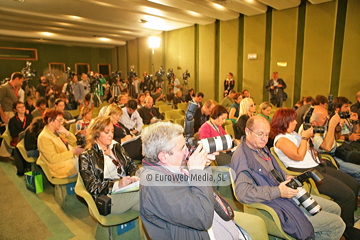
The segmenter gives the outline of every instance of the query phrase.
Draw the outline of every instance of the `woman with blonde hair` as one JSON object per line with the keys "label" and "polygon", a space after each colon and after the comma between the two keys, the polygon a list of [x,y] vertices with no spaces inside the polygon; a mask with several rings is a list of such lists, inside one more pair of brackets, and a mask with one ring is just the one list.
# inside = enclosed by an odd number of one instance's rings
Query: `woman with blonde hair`
{"label": "woman with blonde hair", "polygon": [[270,122],[271,120],[270,114],[271,114],[272,107],[271,103],[267,102],[262,102],[264,103],[261,103],[259,107],[258,114],[259,115],[265,118]]}
{"label": "woman with blonde hair", "polygon": [[120,122],[119,121],[123,113],[121,108],[116,104],[112,104],[110,105],[109,105],[106,111],[105,116],[110,116],[114,129],[113,139],[118,142],[121,143],[131,159],[141,160],[142,158],[142,153],[141,138],[139,138],[133,137],[129,129],[126,127]]}
{"label": "woman with blonde hair", "polygon": [[126,153],[121,144],[113,140],[113,133],[114,127],[110,116],[103,116],[95,119],[90,125],[88,129],[88,133],[86,139],[86,145],[85,150],[79,157],[79,172],[87,190],[95,199],[103,195],[111,198],[111,214],[117,214],[125,212],[131,209],[139,211],[139,191],[130,192],[110,195],[111,193],[116,191],[121,188],[139,180],[140,179],[134,176],[138,168],[137,166]]}
{"label": "woman with blonde hair", "polygon": [[240,112],[239,114],[240,116],[236,123],[233,125],[235,137],[235,139],[240,139],[244,134],[245,136],[245,129],[247,120],[251,117],[255,115],[254,114],[256,110],[256,105],[253,100],[252,98],[243,98],[240,104]]}
{"label": "woman with blonde hair", "polygon": [[173,99],[173,107],[174,109],[178,109],[177,104],[179,103],[183,103],[184,101],[182,97],[183,93],[182,90],[178,90],[175,94],[174,98]]}

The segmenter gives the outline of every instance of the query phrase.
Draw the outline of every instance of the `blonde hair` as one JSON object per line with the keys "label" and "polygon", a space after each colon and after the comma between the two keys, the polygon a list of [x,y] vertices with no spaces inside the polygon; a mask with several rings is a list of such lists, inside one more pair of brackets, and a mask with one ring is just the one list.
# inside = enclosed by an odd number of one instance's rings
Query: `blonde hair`
{"label": "blonde hair", "polygon": [[81,110],[80,116],[83,118],[86,114],[89,114],[87,113],[94,111],[92,109],[86,106],[84,106]]}
{"label": "blonde hair", "polygon": [[107,108],[105,114],[105,116],[111,116],[113,114],[118,115],[118,114],[122,115],[122,110],[117,104],[113,103],[114,104],[110,104]]}
{"label": "blonde hair", "polygon": [[248,109],[249,110],[251,105],[254,104],[253,99],[249,98],[246,98],[242,99],[242,100],[240,104],[240,109],[239,116],[243,115],[248,113]]}
{"label": "blonde hair", "polygon": [[269,107],[271,107],[272,109],[272,107],[271,103],[267,102],[264,102],[259,105],[258,113],[262,114],[262,111],[268,108]]}
{"label": "blonde hair", "polygon": [[92,147],[100,136],[100,132],[104,131],[105,127],[111,124],[112,124],[112,122],[111,117],[107,116],[101,116],[96,118],[90,123],[90,124],[87,130],[86,138],[86,142],[85,149],[93,148]]}
{"label": "blonde hair", "polygon": [[175,94],[176,97],[180,97],[180,92],[182,95],[182,90],[178,90]]}

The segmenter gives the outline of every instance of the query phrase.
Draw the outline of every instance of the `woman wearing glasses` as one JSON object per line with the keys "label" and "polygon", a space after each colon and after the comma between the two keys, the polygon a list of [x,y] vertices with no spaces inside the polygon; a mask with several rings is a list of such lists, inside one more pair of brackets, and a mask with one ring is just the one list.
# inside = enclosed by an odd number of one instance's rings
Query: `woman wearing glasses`
{"label": "woman wearing glasses", "polygon": [[242,136],[245,135],[245,131],[246,123],[249,118],[253,116],[256,111],[256,106],[252,98],[244,98],[240,103],[240,110],[239,114],[240,116],[237,121],[233,126],[234,129],[235,139],[241,139]]}
{"label": "woman wearing glasses", "polygon": [[317,169],[324,177],[323,181],[317,186],[320,193],[330,196],[341,208],[341,216],[347,227],[345,233],[350,235],[354,234],[359,237],[360,231],[353,228],[354,222],[354,212],[357,208],[357,197],[359,189],[359,183],[352,177],[345,173],[338,170],[329,162],[322,160],[316,152],[311,147],[311,138],[313,134],[313,129],[310,128],[302,132],[302,136],[294,131],[297,123],[296,120],[296,113],[294,109],[281,108],[276,111],[271,122],[271,128],[270,137],[274,137],[274,149],[279,158],[289,170],[299,172],[304,172],[311,169]]}
{"label": "woman wearing glasses", "polygon": [[79,157],[79,172],[84,182],[87,191],[95,198],[96,198],[102,195],[106,195],[111,198],[112,205],[111,210],[112,214],[122,213],[130,209],[133,209],[139,211],[139,192],[137,191],[110,195],[110,193],[139,180],[140,179],[134,176],[138,169],[137,165],[133,162],[122,147],[121,144],[113,140],[114,127],[110,116],[103,116],[95,119],[90,125],[87,131],[87,138],[85,150]]}
{"label": "woman wearing glasses", "polygon": [[38,138],[38,147],[40,154],[38,161],[42,161],[46,163],[52,176],[56,178],[67,178],[76,175],[78,170],[78,156],[84,149],[79,146],[76,146],[76,138],[74,135],[64,128],[63,124],[65,120],[64,117],[64,113],[54,109],[47,109],[44,114],[43,119],[45,126]]}

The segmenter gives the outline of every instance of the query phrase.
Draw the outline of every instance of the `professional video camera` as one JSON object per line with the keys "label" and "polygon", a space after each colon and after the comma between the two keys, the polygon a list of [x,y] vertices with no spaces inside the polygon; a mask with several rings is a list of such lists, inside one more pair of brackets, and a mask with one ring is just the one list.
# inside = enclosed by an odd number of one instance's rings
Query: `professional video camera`
{"label": "professional video camera", "polygon": [[212,137],[204,139],[201,139],[199,142],[194,136],[194,116],[197,108],[197,104],[190,102],[186,112],[185,114],[184,127],[185,136],[187,147],[189,148],[190,154],[194,151],[200,142],[201,142],[207,153],[211,153],[230,149],[233,145],[232,140],[230,135],[224,135],[216,137]]}
{"label": "professional video camera", "polygon": [[130,72],[128,74],[128,79],[130,80],[136,77],[137,77],[137,73],[135,72],[133,68],[130,68]]}
{"label": "professional video camera", "polygon": [[153,76],[148,74],[148,76],[147,74],[144,78],[144,81],[152,82],[153,78]]}
{"label": "professional video camera", "polygon": [[171,84],[171,82],[174,76],[173,69],[171,68],[169,68],[167,73],[166,76],[167,79],[169,84]]}
{"label": "professional video camera", "polygon": [[161,65],[159,69],[155,74],[156,78],[158,79],[162,79],[162,78],[165,73],[165,71]]}
{"label": "professional video camera", "polygon": [[111,79],[121,78],[122,74],[122,71],[117,70],[117,71],[111,73]]}
{"label": "professional video camera", "polygon": [[10,81],[10,78],[3,78],[5,79],[1,80],[0,85],[4,84],[9,81]]}
{"label": "professional video camera", "polygon": [[190,73],[188,72],[188,68],[182,75],[183,76],[183,80],[188,80],[186,79],[190,77]]}
{"label": "professional video camera", "polygon": [[76,73],[70,70],[72,69],[69,67],[67,67],[67,71],[65,72],[67,75],[67,80],[70,81],[75,75],[76,77]]}
{"label": "professional video camera", "polygon": [[311,106],[306,115],[303,123],[303,129],[306,130],[312,127],[313,127],[313,132],[315,133],[319,133],[323,134],[325,131],[325,127],[317,126],[312,126],[311,122],[310,121],[312,114],[314,110],[314,108],[315,107]]}
{"label": "professional video camera", "polygon": [[24,75],[25,81],[32,79],[32,77],[36,76],[37,72],[36,70],[31,70],[31,65],[32,63],[28,61],[26,63],[26,67],[24,67],[21,71],[22,74]]}
{"label": "professional video camera", "polygon": [[[324,177],[315,169],[314,169],[307,171],[291,179],[286,185],[287,186],[294,189],[298,189],[299,190],[296,196],[292,198],[295,202],[298,205],[302,205],[311,215],[315,215],[319,212],[320,212],[322,208],[311,196],[306,190],[302,188],[304,182],[311,178],[317,183],[321,183]],[[275,169],[271,171],[272,175],[277,179],[277,181],[281,182],[284,180],[283,179],[279,173],[278,173]]]}

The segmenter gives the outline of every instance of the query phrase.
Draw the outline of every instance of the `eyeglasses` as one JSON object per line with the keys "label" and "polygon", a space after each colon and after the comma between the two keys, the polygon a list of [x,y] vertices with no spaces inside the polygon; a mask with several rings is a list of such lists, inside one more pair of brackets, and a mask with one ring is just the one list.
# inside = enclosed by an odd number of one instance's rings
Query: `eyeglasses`
{"label": "eyeglasses", "polygon": [[256,106],[256,104],[252,104],[252,105],[249,106],[252,107]]}
{"label": "eyeglasses", "polygon": [[258,133],[254,132],[252,129],[248,128],[249,130],[255,134],[255,136],[259,137],[260,138],[264,137],[268,138],[269,137],[269,133],[262,133],[264,132]]}

